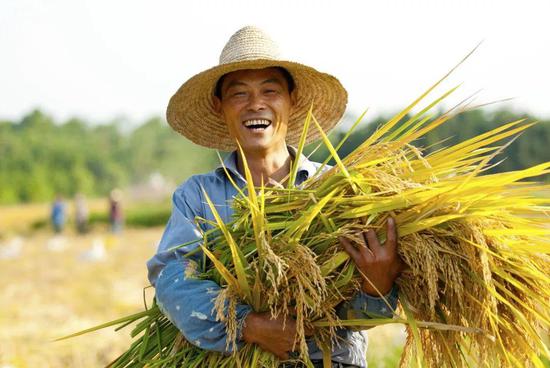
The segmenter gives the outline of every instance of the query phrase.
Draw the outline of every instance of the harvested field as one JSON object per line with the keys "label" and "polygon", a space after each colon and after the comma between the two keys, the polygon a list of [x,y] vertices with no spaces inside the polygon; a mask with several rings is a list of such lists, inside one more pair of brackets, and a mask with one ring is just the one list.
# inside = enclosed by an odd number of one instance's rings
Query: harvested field
{"label": "harvested field", "polygon": [[[54,237],[49,231],[41,231],[29,237],[7,237],[0,241],[0,249],[6,250],[11,244],[19,243],[19,252],[4,253],[0,260],[0,368],[53,367],[99,367],[105,365],[126,349],[131,341],[127,329],[117,333],[109,329],[61,342],[50,342],[55,338],[141,310],[143,305],[142,290],[147,284],[145,262],[154,251],[163,228],[145,229],[128,229],[117,238],[101,230],[81,236],[68,232],[62,237]],[[369,330],[370,339],[369,360],[371,367],[389,368],[396,366],[404,340],[402,326],[385,326]],[[105,257],[101,258],[101,251],[90,252],[95,242],[96,249],[105,248]],[[147,292],[149,301],[153,294],[150,288]]]}
{"label": "harvested field", "polygon": [[156,228],[143,230],[127,230],[119,237],[98,232],[80,236],[69,234],[54,238],[50,232],[41,232],[27,238],[3,239],[0,248],[4,249],[18,241],[19,252],[7,252],[0,259],[0,367],[99,367],[111,361],[127,347],[130,341],[127,332],[116,333],[111,330],[100,331],[89,335],[61,342],[50,342],[55,338],[140,310],[143,304],[142,290],[147,284],[145,262],[154,250],[163,229]]}

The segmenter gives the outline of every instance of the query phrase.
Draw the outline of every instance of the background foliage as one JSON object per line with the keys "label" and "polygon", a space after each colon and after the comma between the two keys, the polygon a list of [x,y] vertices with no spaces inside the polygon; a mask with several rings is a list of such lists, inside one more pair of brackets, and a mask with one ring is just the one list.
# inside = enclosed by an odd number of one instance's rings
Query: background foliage
{"label": "background foliage", "polygon": [[[119,121],[101,125],[94,124],[75,118],[61,124],[39,110],[34,110],[18,121],[0,121],[0,204],[45,201],[51,200],[57,193],[70,197],[79,192],[92,196],[105,196],[113,187],[123,187],[146,180],[151,173],[157,172],[176,183],[180,183],[192,174],[211,170],[219,161],[215,152],[195,145],[170,129],[163,119],[154,117],[132,130],[125,129]],[[493,111],[473,110],[460,115],[427,135],[424,140],[416,144],[435,149],[435,144],[447,138],[446,144],[452,144],[489,130],[504,123],[525,117],[536,120],[532,117],[506,110]],[[514,170],[550,160],[550,121],[541,121],[507,148],[504,161],[496,170]],[[360,126],[340,150],[341,156],[346,156],[389,117],[380,116]],[[319,161],[328,156],[321,148],[313,154],[312,159]],[[339,141],[345,133],[337,130],[331,134],[333,142]],[[313,151],[313,145],[308,148],[308,152]]]}
{"label": "background foliage", "polygon": [[115,187],[122,187],[145,180],[151,173],[158,172],[167,177],[179,182],[192,174],[211,167],[218,160],[214,152],[198,147],[175,133],[159,118],[152,118],[130,132],[123,132],[118,122],[102,125],[93,125],[76,118],[62,124],[57,123],[39,110],[35,110],[17,122],[0,121],[0,204],[51,200],[58,193],[65,196],[73,196],[77,191],[92,196],[105,195]]}
{"label": "background foliage", "polygon": [[[508,171],[525,168],[543,162],[550,161],[550,120],[544,121],[522,113],[515,113],[509,110],[503,109],[491,112],[478,109],[469,111],[459,115],[424,136],[421,141],[414,142],[416,146],[425,147],[428,152],[435,150],[443,146],[453,145],[493,129],[500,125],[520,119],[527,119],[527,121],[538,121],[536,125],[530,128],[521,136],[505,149],[504,154],[497,157],[495,161],[505,160],[491,171],[496,172]],[[361,128],[356,129],[339,151],[340,157],[345,157],[373,133],[376,128],[391,118],[391,116],[380,116]],[[319,161],[323,160],[329,155],[325,150],[320,149],[311,156],[314,160]],[[338,131],[332,134],[331,140],[336,143],[342,139],[346,132]],[[550,177],[539,178],[539,180],[549,181]],[[314,145],[310,145],[309,150],[312,151]]]}

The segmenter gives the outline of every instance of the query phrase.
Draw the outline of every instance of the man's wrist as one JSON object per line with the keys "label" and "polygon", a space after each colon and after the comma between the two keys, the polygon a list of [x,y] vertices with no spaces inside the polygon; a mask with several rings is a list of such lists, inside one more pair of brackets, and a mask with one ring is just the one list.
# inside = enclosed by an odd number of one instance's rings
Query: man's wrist
{"label": "man's wrist", "polygon": [[256,343],[255,335],[254,331],[255,332],[257,328],[256,326],[258,318],[257,312],[251,312],[247,314],[243,320],[242,325],[241,336],[242,334],[242,340],[247,343]]}
{"label": "man's wrist", "polygon": [[391,317],[397,306],[398,300],[398,286],[394,283],[391,288],[386,294],[373,296],[365,293],[359,294],[358,303],[353,307],[356,309],[361,309],[365,314],[371,318],[387,317]]}
{"label": "man's wrist", "polygon": [[383,293],[375,293],[375,295],[372,295],[362,290],[361,289],[361,293],[368,299],[371,300],[378,299],[376,300],[381,300],[391,298],[397,298],[398,294],[398,287],[396,283],[393,283],[389,290],[387,292]]}
{"label": "man's wrist", "polygon": [[381,288],[375,288],[372,284],[365,280],[362,286],[361,291],[371,297],[381,297],[391,292],[394,285],[394,283],[388,286]]}

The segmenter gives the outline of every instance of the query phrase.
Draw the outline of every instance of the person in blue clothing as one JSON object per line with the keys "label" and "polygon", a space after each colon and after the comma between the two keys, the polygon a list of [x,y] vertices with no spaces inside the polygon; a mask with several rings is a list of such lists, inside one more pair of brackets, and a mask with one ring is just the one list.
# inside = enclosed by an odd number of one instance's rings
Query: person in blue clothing
{"label": "person in blue clothing", "polygon": [[[287,178],[293,160],[298,160],[297,186],[312,177],[320,166],[303,156],[297,157],[293,145],[297,144],[308,109],[313,103],[313,112],[325,130],[330,130],[343,115],[347,101],[347,92],[336,78],[307,66],[281,58],[276,45],[262,30],[251,26],[240,29],[232,36],[221,53],[219,65],[196,75],[185,82],[170,100],[167,111],[168,123],[177,131],[198,145],[231,152],[222,165],[210,173],[192,176],[174,191],[172,212],[156,253],[147,263],[149,281],[155,286],[157,301],[161,309],[191,343],[208,350],[230,352],[233,346],[226,344],[227,334],[225,324],[216,318],[212,301],[221,289],[215,282],[193,277],[202,256],[198,251],[189,257],[184,256],[198,247],[198,243],[172,249],[176,246],[201,238],[198,226],[207,231],[207,223],[196,224],[195,217],[215,221],[203,195],[204,188],[226,223],[231,220],[231,201],[237,193],[228,176],[241,187],[246,184],[243,174],[243,160],[236,150],[236,141],[242,148],[256,186],[266,182],[277,186]],[[342,238],[342,245],[369,281],[365,280],[353,298],[338,307],[338,313],[345,318],[351,314],[366,318],[370,315],[390,316],[397,303],[397,290],[394,282],[404,266],[397,253],[397,226],[391,218],[387,225],[387,241],[381,245],[373,231],[362,234],[365,241],[358,245]],[[237,305],[238,329],[237,349],[248,343],[253,343],[284,360],[293,355],[296,325],[292,318],[272,318],[269,313],[254,312],[248,304]],[[358,331],[344,328],[338,330],[341,343],[333,344],[332,363],[333,367],[366,367],[366,335]],[[315,366],[322,367],[322,353],[311,338],[308,344],[309,355]],[[307,138],[308,142],[317,139],[317,132],[312,129]]]}
{"label": "person in blue clothing", "polygon": [[65,204],[61,195],[57,195],[52,205],[51,209],[50,218],[54,231],[54,232],[58,234],[62,232],[65,224],[66,219],[65,208]]}

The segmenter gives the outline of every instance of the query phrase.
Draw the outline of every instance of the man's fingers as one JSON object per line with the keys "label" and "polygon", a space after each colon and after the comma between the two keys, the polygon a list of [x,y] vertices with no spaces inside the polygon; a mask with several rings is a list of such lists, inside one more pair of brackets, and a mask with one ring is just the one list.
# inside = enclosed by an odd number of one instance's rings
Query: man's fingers
{"label": "man's fingers", "polygon": [[386,241],[385,245],[387,249],[390,253],[396,252],[395,251],[397,247],[397,231],[395,223],[395,220],[391,217],[390,216],[387,220],[386,227]]}
{"label": "man's fingers", "polygon": [[283,347],[275,347],[271,345],[268,345],[259,343],[258,345],[264,350],[270,352],[282,360],[287,360],[290,358],[289,353],[291,351],[285,351]]}
{"label": "man's fingers", "polygon": [[363,239],[363,244],[359,246],[359,251],[361,255],[362,258],[366,260],[371,259],[375,256],[374,255],[370,247],[369,248],[369,243],[366,234],[368,233],[364,232],[362,232],[358,235]]}
{"label": "man's fingers", "polygon": [[381,247],[381,245],[376,235],[376,233],[373,229],[369,229],[366,233],[366,237],[370,250],[374,253],[378,253]]}
{"label": "man's fingers", "polygon": [[358,250],[354,247],[350,240],[344,237],[339,237],[340,244],[341,244],[346,252],[350,255],[353,260],[358,260],[360,256],[360,254]]}
{"label": "man's fingers", "polygon": [[284,360],[288,360],[290,357],[288,352],[284,352],[276,354],[277,355],[279,359]]}

